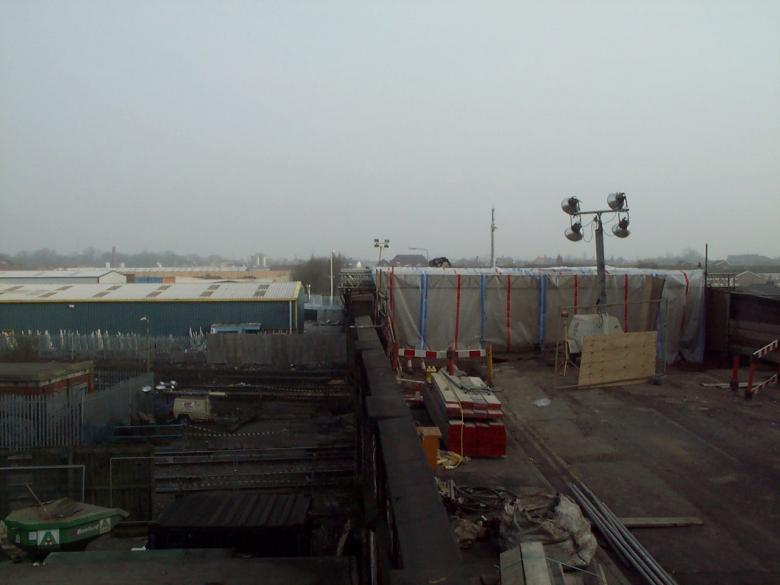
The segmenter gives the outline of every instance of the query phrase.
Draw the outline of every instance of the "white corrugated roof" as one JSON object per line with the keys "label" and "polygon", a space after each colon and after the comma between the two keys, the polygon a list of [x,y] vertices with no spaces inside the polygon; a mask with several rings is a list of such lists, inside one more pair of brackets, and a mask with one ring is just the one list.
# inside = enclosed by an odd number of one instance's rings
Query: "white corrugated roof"
{"label": "white corrugated roof", "polygon": [[107,274],[117,272],[116,270],[105,268],[81,268],[79,269],[47,270],[16,270],[0,271],[0,280],[7,278],[88,278],[96,278],[101,277]]}
{"label": "white corrugated roof", "polygon": [[[210,272],[214,273],[225,272],[244,272],[249,269],[245,266],[207,266],[161,267],[156,266],[152,267],[118,267],[117,270],[123,273],[164,273],[187,272]],[[266,270],[262,268],[252,268],[252,270]]]}
{"label": "white corrugated roof", "polygon": [[267,283],[252,282],[242,283],[150,284],[142,283],[114,284],[83,284],[61,285],[52,284],[4,285],[0,284],[0,303],[40,302],[106,302],[203,301],[282,301],[297,300],[301,282]]}

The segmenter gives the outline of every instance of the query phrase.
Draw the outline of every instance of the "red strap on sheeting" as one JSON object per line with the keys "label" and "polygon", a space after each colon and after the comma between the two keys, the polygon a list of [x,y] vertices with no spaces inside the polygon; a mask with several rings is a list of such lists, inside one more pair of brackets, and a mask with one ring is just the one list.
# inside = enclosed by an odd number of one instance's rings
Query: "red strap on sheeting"
{"label": "red strap on sheeting", "polygon": [[461,275],[457,273],[456,278],[456,309],[455,322],[454,345],[454,349],[458,348],[459,337],[460,319],[460,312],[461,290]]}
{"label": "red strap on sheeting", "polygon": [[510,319],[511,311],[511,276],[507,275],[506,307],[506,340],[507,352],[511,352],[511,317]]}
{"label": "red strap on sheeting", "polygon": [[579,285],[578,280],[578,276],[576,273],[574,276],[574,300],[573,298],[574,314],[578,313],[577,312],[578,304],[578,291]]}
{"label": "red strap on sheeting", "polygon": [[629,279],[628,274],[624,274],[624,332],[628,332],[628,320],[629,312],[628,308],[629,292]]}
{"label": "red strap on sheeting", "polygon": [[394,287],[394,267],[391,266],[390,271],[388,291],[389,293],[389,317],[394,329],[395,329],[394,316],[394,297],[393,293]]}

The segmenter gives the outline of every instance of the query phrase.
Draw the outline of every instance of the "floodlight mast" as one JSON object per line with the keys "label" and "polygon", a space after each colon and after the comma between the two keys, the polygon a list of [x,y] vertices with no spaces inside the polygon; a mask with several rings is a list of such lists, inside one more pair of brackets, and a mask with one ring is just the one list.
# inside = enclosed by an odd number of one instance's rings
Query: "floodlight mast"
{"label": "floodlight mast", "polygon": [[389,248],[390,243],[390,239],[384,239],[382,240],[378,238],[374,238],[374,247],[379,249],[379,254],[378,263],[381,263],[382,256],[382,252],[385,248]]}
{"label": "floodlight mast", "polygon": [[[606,279],[604,242],[604,231],[602,219],[602,215],[606,213],[616,213],[619,217],[619,223],[613,227],[613,232],[617,237],[624,238],[629,235],[629,211],[626,194],[622,192],[608,194],[607,201],[609,209],[586,211],[581,211],[579,199],[572,196],[564,199],[561,204],[562,210],[571,216],[571,227],[565,231],[566,238],[572,241],[578,241],[582,239],[582,231],[581,215],[593,215],[595,224],[596,261],[597,265],[597,278],[599,289],[597,304],[599,311],[607,302]],[[625,216],[620,217],[624,212]]]}

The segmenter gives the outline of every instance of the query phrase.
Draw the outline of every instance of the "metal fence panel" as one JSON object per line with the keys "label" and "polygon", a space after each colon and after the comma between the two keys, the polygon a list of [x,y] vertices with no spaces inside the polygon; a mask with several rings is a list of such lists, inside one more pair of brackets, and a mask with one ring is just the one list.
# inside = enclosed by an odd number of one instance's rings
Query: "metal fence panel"
{"label": "metal fence panel", "polygon": [[0,448],[25,449],[37,447],[62,446],[75,446],[80,445],[83,401],[86,394],[86,385],[69,389],[53,395],[20,395],[6,394],[0,395]]}

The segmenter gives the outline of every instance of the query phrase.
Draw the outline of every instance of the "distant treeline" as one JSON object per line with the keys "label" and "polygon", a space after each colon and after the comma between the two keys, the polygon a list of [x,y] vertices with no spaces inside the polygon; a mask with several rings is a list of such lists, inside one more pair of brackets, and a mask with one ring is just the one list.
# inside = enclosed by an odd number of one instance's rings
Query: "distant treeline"
{"label": "distant treeline", "polygon": [[[112,261],[112,252],[100,250],[90,247],[79,252],[63,253],[47,248],[31,251],[22,251],[16,254],[0,256],[0,264],[21,269],[52,268],[60,268],[86,266],[98,267]],[[117,252],[115,260],[117,264],[122,263],[129,267],[134,266],[154,266],[158,263],[164,266],[182,266],[215,265],[227,264],[240,265],[242,261],[227,258],[217,255],[202,256],[193,254],[183,255],[170,251],[157,252],[144,250],[138,253],[125,253]]]}

